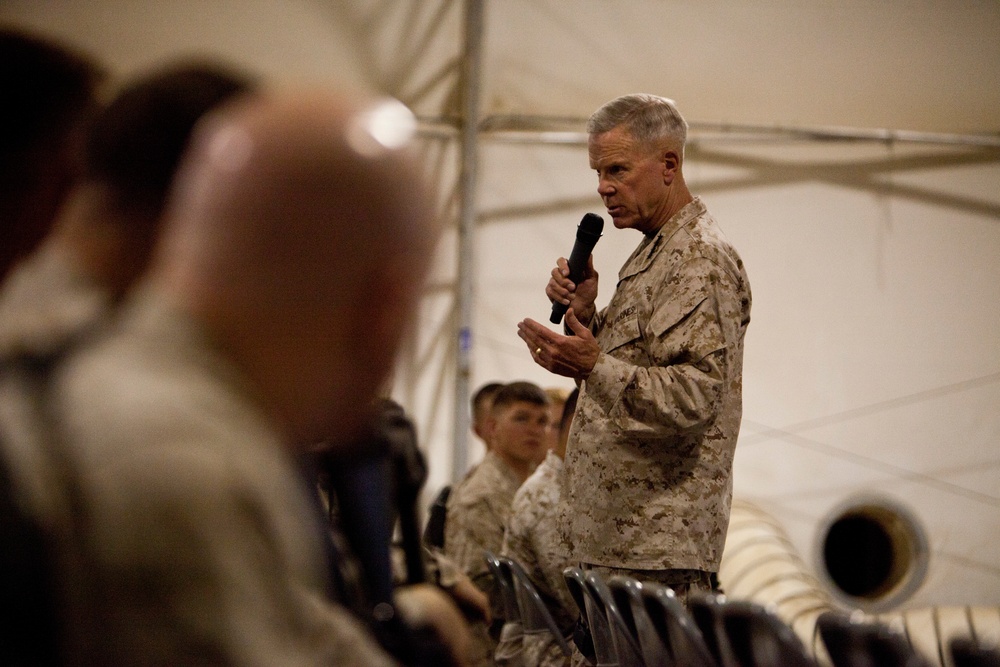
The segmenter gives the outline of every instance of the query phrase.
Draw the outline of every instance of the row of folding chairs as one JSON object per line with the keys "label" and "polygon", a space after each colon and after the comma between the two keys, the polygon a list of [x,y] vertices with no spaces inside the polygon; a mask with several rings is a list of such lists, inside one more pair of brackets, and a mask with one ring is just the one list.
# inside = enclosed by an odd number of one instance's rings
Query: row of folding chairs
{"label": "row of folding chairs", "polygon": [[[668,587],[624,577],[612,577],[606,582],[596,573],[569,567],[563,575],[581,616],[588,624],[593,652],[592,662],[598,667],[813,667],[818,665],[791,628],[769,609],[749,601],[731,600],[720,594],[691,593],[686,608]],[[816,626],[833,667],[929,667],[931,663],[912,647],[904,634],[885,625],[856,619],[840,611],[828,611],[819,616]],[[526,632],[550,632],[567,657],[571,650],[524,570],[514,560],[487,555],[487,561],[499,582],[508,618],[519,618]],[[948,652],[954,667],[1000,667],[1000,651],[969,638],[958,638],[948,643]]]}
{"label": "row of folding chairs", "polygon": [[521,565],[512,559],[487,552],[485,556],[487,565],[497,583],[500,593],[506,621],[514,621],[520,623],[523,635],[528,638],[537,635],[546,635],[551,637],[562,654],[568,659],[572,654],[569,642],[560,630],[550,610],[543,600],[537,589]]}

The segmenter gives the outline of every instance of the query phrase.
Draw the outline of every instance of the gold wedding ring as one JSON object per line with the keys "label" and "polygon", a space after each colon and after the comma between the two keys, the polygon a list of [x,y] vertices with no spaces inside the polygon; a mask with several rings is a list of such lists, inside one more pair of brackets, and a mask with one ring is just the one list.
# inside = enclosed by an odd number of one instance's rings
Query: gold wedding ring
{"label": "gold wedding ring", "polygon": [[535,350],[535,352],[536,356],[540,354],[542,350],[541,347],[537,347]]}

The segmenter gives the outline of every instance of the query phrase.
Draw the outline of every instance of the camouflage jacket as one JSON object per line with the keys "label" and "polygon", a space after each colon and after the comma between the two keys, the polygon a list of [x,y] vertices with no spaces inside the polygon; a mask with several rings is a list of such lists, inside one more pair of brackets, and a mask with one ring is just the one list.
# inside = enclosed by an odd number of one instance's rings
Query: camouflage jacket
{"label": "camouflage jacket", "polygon": [[[513,497],[522,479],[492,452],[487,452],[482,462],[452,490],[447,503],[444,552],[489,598],[495,625],[492,630],[498,633],[503,619],[503,606],[498,586],[488,568],[484,556],[486,550],[499,555]],[[484,624],[479,623],[472,626],[472,665],[492,665],[497,635],[491,635]]]}
{"label": "camouflage jacket", "polygon": [[565,538],[573,544],[575,560],[585,563],[636,569],[686,569],[717,570],[725,540],[732,494],[732,464],[742,411],[742,369],[744,336],[750,319],[751,293],[743,262],[697,197],[668,221],[656,234],[643,240],[620,270],[617,288],[608,305],[590,323],[602,351],[595,366],[583,384],[568,443],[560,525]]}
{"label": "camouflage jacket", "polygon": [[563,570],[576,563],[571,562],[568,545],[559,537],[557,512],[564,467],[562,459],[550,450],[543,462],[518,490],[515,495],[501,553],[520,563],[547,603],[557,623],[564,630],[570,630],[577,615],[576,608],[563,577]]}
{"label": "camouflage jacket", "polygon": [[489,593],[492,589],[492,578],[488,571],[484,557],[485,550],[499,555],[514,494],[520,485],[521,480],[511,469],[492,452],[488,452],[476,469],[453,490],[448,500],[445,533],[445,555],[452,559],[478,586]]}
{"label": "camouflage jacket", "polygon": [[109,295],[84,274],[61,247],[49,243],[18,264],[7,278],[0,293],[0,442],[5,450],[2,454],[13,469],[19,490],[25,497],[22,501],[37,520],[53,529],[69,520],[65,514],[66,502],[62,495],[55,462],[51,460],[42,442],[43,435],[33,421],[34,408],[29,390],[33,381],[16,368],[19,359],[54,360],[85,336],[111,320],[111,300]]}
{"label": "camouflage jacket", "polygon": [[[253,390],[193,321],[148,290],[139,291],[124,310],[120,326],[74,350],[50,376],[50,448],[63,453],[62,480],[73,493],[73,530],[59,535],[59,581],[74,593],[65,599],[60,619],[65,625],[66,654],[85,664],[190,664],[197,655],[222,663],[396,665],[346,609],[325,602],[326,574],[321,542],[299,470],[279,429],[261,409]],[[13,434],[27,442],[43,442],[25,428]]]}

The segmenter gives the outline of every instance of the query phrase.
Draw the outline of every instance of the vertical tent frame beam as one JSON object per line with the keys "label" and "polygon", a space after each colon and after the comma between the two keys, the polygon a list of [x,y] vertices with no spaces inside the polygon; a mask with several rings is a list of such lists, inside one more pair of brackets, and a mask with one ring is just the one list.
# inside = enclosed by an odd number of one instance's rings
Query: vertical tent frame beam
{"label": "vertical tent frame beam", "polygon": [[478,178],[478,133],[480,84],[484,19],[484,0],[465,0],[464,53],[460,88],[462,115],[461,134],[461,155],[457,274],[457,337],[454,409],[454,439],[452,463],[452,481],[458,481],[464,474],[468,464],[468,437],[470,417],[467,409],[471,374],[473,285],[475,264],[476,197]]}

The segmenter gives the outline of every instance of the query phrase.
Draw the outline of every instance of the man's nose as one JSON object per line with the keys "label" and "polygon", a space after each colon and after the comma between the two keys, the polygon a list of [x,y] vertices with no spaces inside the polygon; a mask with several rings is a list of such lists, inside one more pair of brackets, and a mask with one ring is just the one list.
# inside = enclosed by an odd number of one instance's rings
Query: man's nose
{"label": "man's nose", "polygon": [[597,191],[598,191],[599,195],[603,197],[612,195],[614,192],[614,188],[612,184],[607,180],[601,179],[599,183]]}

